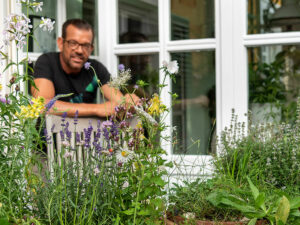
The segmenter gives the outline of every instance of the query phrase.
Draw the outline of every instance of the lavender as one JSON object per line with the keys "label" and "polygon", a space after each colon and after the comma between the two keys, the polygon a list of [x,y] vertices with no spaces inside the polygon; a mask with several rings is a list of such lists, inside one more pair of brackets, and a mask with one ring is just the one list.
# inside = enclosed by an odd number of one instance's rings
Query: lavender
{"label": "lavender", "polygon": [[[52,142],[51,141],[51,136],[49,136],[46,128],[44,130],[44,135],[47,143],[49,146]],[[51,128],[51,130],[52,130],[52,129]]]}
{"label": "lavender", "polygon": [[74,125],[77,125],[78,123],[78,116],[79,112],[77,109],[74,116]]}
{"label": "lavender", "polygon": [[93,127],[91,126],[89,126],[88,129],[84,129],[84,136],[85,134],[84,143],[85,141],[84,146],[84,147],[89,148],[90,146],[91,136],[93,129]]}
{"label": "lavender", "polygon": [[69,122],[67,122],[65,128],[66,139],[69,141],[70,141],[72,136],[72,133],[69,129]]}

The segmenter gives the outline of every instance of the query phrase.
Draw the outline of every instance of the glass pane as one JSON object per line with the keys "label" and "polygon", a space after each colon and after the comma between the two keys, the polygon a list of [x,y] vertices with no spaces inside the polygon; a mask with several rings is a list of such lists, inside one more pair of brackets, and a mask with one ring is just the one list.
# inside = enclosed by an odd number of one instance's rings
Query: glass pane
{"label": "glass pane", "polygon": [[98,15],[97,11],[98,5],[98,1],[96,0],[75,0],[77,1],[71,0],[66,0],[66,5],[67,19],[78,18],[84,19],[85,20],[89,22],[92,26],[94,30],[95,37],[94,38],[94,50],[92,54],[94,55],[98,55],[99,53],[98,40]]}
{"label": "glass pane", "polygon": [[131,70],[132,77],[127,88],[131,93],[133,90],[134,86],[138,80],[142,80],[149,84],[149,85],[142,89],[138,88],[135,93],[136,94],[140,97],[145,97],[150,98],[154,93],[158,93],[157,84],[158,86],[159,80],[159,70],[158,72],[159,65],[158,54],[153,54],[149,55],[136,55],[120,56],[119,59],[119,63],[124,64],[126,68],[130,68]]}
{"label": "glass pane", "polygon": [[[42,29],[38,28],[34,30],[34,37],[37,39],[35,40],[34,41],[32,37],[29,38],[29,43],[28,48],[29,52],[45,52],[56,51],[57,27],[56,25],[57,21],[57,0],[44,0],[43,2],[42,11],[36,12],[29,11],[29,17],[32,22],[33,27],[35,27],[39,25],[41,20],[41,17],[50,18],[52,21],[55,20],[54,29],[50,32],[52,33],[47,32]],[[22,11],[26,16],[26,9],[23,4]]]}
{"label": "glass pane", "polygon": [[251,34],[281,32],[300,31],[300,9],[299,0],[248,0],[248,33]]}
{"label": "glass pane", "polygon": [[176,127],[176,144],[173,148],[173,154],[207,154],[215,151],[216,112],[215,81],[215,51],[203,51],[201,52],[193,52],[175,53],[171,54],[173,60],[177,60],[179,63],[180,70],[175,82],[172,86],[172,92],[178,95],[178,99],[173,102],[172,115],[172,125]]}
{"label": "glass pane", "polygon": [[214,0],[187,0],[186,1],[180,0],[171,0],[171,40],[192,39],[209,38],[213,38],[215,35],[215,28]]}
{"label": "glass pane", "polygon": [[128,43],[149,42],[153,42],[158,41],[158,0],[119,0],[118,3],[119,27],[119,43]]}
{"label": "glass pane", "polygon": [[300,45],[290,45],[286,46],[280,45],[275,45],[271,46],[266,46],[251,48],[248,49],[249,70],[249,108],[252,112],[253,122],[256,123],[263,121],[268,122],[277,122],[284,121],[293,123],[296,118],[296,109],[297,97],[300,96]]}

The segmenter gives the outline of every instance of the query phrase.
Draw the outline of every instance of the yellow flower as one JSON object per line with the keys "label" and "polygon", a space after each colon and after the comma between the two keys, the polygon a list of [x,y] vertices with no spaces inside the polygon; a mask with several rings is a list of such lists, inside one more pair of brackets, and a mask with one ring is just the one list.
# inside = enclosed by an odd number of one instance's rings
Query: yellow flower
{"label": "yellow flower", "polygon": [[32,104],[31,104],[27,106],[23,106],[23,104],[20,108],[20,112],[17,112],[16,115],[18,117],[28,119],[26,118],[30,118],[35,119],[39,117],[40,114],[40,112],[41,114],[45,107],[45,103],[44,98],[39,96],[38,98],[33,98],[32,100]]}
{"label": "yellow flower", "polygon": [[137,130],[138,129],[143,128],[142,122],[140,121],[139,120],[137,124],[136,125]]}
{"label": "yellow flower", "polygon": [[2,85],[0,83],[0,92],[2,89]]}
{"label": "yellow flower", "polygon": [[3,206],[1,202],[0,203],[0,208]]}
{"label": "yellow flower", "polygon": [[155,93],[153,97],[150,101],[151,104],[149,108],[148,109],[149,114],[152,115],[157,116],[159,115],[166,110],[166,106],[163,104],[161,102],[158,95],[156,94]]}

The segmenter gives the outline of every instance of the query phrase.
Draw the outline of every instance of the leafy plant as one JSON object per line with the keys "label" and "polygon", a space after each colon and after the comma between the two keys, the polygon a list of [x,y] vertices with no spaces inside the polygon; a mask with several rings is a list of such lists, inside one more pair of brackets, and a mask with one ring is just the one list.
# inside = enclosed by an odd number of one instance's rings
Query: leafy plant
{"label": "leafy plant", "polygon": [[[272,224],[280,225],[287,224],[287,222],[289,215],[299,217],[300,197],[294,199],[289,201],[286,196],[276,196],[277,199],[269,204],[267,204],[267,197],[265,193],[259,191],[249,178],[247,178],[251,192],[252,196],[251,200],[241,198],[240,196],[233,195],[223,190],[217,190],[211,193],[207,198],[214,206],[221,207],[230,208],[241,211],[246,217],[250,219],[248,225],[255,225],[258,219],[266,219]],[[274,199],[273,195],[271,199]]]}

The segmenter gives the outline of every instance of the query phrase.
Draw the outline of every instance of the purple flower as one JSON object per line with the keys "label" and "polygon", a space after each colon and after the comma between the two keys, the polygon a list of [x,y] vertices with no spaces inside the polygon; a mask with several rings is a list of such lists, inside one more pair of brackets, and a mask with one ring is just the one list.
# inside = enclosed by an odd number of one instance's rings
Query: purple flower
{"label": "purple flower", "polygon": [[49,144],[53,143],[51,141],[51,136],[49,136],[46,128],[44,130],[44,135],[47,142],[47,144],[51,145]]}
{"label": "purple flower", "polygon": [[93,127],[91,126],[89,126],[88,129],[84,129],[85,139],[84,137],[85,144],[83,145],[87,148],[91,147],[90,146],[91,136],[93,129]]}
{"label": "purple flower", "polygon": [[4,103],[5,104],[10,104],[10,100],[2,97],[0,97],[0,102]]}
{"label": "purple flower", "polygon": [[121,71],[125,71],[125,67],[124,64],[119,64],[118,66],[118,70]]}
{"label": "purple flower", "polygon": [[62,115],[62,120],[61,118],[62,124],[60,125],[64,126],[64,123],[67,116],[67,112],[64,112]]}
{"label": "purple flower", "polygon": [[134,85],[134,89],[138,89],[140,87],[138,85]]}
{"label": "purple flower", "polygon": [[86,62],[84,65],[84,68],[87,70],[90,68],[91,64],[90,62]]}
{"label": "purple flower", "polygon": [[51,108],[52,108],[56,101],[56,99],[54,98],[52,99],[45,105],[47,113]]}
{"label": "purple flower", "polygon": [[108,120],[103,122],[102,123],[102,128],[107,128],[112,126],[114,124],[110,121]]}
{"label": "purple flower", "polygon": [[79,113],[77,109],[74,116],[74,125],[77,125],[78,123],[78,115]]}

